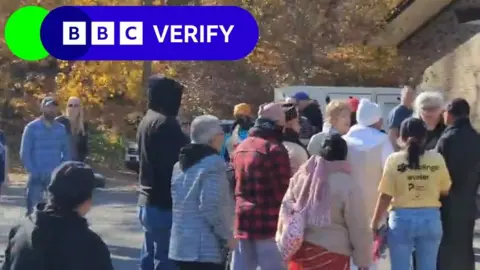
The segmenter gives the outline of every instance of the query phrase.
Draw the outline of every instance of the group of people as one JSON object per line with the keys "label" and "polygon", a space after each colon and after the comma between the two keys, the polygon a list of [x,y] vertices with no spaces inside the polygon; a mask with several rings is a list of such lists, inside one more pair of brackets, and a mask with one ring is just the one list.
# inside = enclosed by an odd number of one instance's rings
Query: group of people
{"label": "group of people", "polygon": [[[31,213],[35,205],[43,199],[43,196],[50,181],[50,176],[54,169],[64,161],[70,160],[83,162],[88,154],[88,127],[84,119],[81,101],[78,97],[71,97],[68,99],[64,113],[59,115],[58,104],[54,97],[48,96],[41,101],[40,106],[41,115],[26,125],[22,137],[21,144],[20,157],[24,167],[29,176],[27,184],[27,214]],[[3,131],[0,131],[0,160],[1,164],[0,193],[2,184],[8,177],[8,145]]]}
{"label": "group of people", "polygon": [[[255,118],[249,105],[242,103],[234,107],[235,122],[231,134],[224,134],[219,119],[210,115],[197,116],[190,125],[190,139],[180,136],[181,129],[174,120],[180,106],[182,86],[174,81],[161,76],[150,79],[149,92],[149,110],[139,126],[138,135],[140,158],[140,217],[145,233],[145,240],[142,251],[141,269],[225,269],[226,265],[233,270],[266,269],[376,269],[378,261],[371,253],[376,249],[374,241],[380,234],[385,234],[390,253],[391,266],[393,270],[420,269],[474,269],[473,236],[476,212],[475,199],[479,182],[477,165],[480,161],[480,137],[469,122],[470,108],[468,102],[460,98],[445,102],[441,92],[424,92],[417,95],[412,87],[402,89],[401,104],[391,112],[385,132],[380,105],[366,99],[331,100],[325,110],[325,121],[318,127],[313,125],[302,108],[319,105],[304,93],[297,93],[284,102],[273,102],[261,105]],[[302,141],[301,135],[306,124],[318,128],[307,144]],[[287,239],[296,233],[302,244],[292,252],[295,241]]]}
{"label": "group of people", "polygon": [[46,97],[41,102],[40,106],[42,114],[37,118],[26,125],[22,137],[20,154],[24,167],[28,174],[26,189],[27,212],[26,217],[10,230],[3,263],[0,263],[2,270],[26,270],[30,269],[47,270],[83,269],[102,270],[113,270],[110,254],[107,246],[98,235],[89,229],[89,225],[85,217],[92,207],[93,192],[97,185],[97,178],[91,168],[83,162],[88,154],[88,148],[87,144],[88,134],[87,126],[84,120],[80,99],[76,97],[68,98],[67,107],[63,115],[58,116],[58,102],[52,97]]}
{"label": "group of people", "polygon": [[[378,269],[378,240],[385,240],[389,250],[392,270],[408,270],[413,265],[416,270],[474,270],[473,236],[476,212],[475,198],[479,184],[480,136],[469,123],[470,107],[466,100],[457,98],[447,103],[439,92],[424,92],[417,95],[412,87],[403,88],[401,103],[390,114],[387,131],[382,130],[383,122],[380,106],[368,99],[331,100],[325,108],[325,118],[319,123],[311,120],[313,114],[318,119],[319,105],[304,93],[297,93],[284,102],[272,102],[261,105],[255,118],[249,105],[241,103],[234,108],[235,123],[231,134],[225,134],[219,119],[211,115],[198,116],[191,123],[188,137],[177,119],[184,87],[175,80],[155,74],[148,81],[148,110],[139,124],[137,136],[140,156],[138,214],[144,233],[140,264],[140,270],[224,270],[255,270]],[[52,172],[50,184],[40,181],[49,194],[47,203],[39,205],[27,221],[11,230],[3,270],[41,269],[32,265],[45,265],[44,269],[112,269],[110,256],[104,242],[89,229],[83,216],[90,209],[92,196],[91,169],[80,162],[66,162]],[[48,129],[43,116],[38,122],[32,122],[23,139],[34,143],[22,143],[22,153],[38,158],[40,154],[31,155],[32,151],[48,150],[37,145],[35,138],[64,136],[65,129]],[[26,164],[28,172],[44,177],[38,166],[48,167],[47,161],[34,161]],[[318,131],[308,142],[302,141],[302,131],[310,127]],[[50,145],[63,144],[59,149],[65,149],[66,140],[51,140]],[[65,154],[43,152],[56,158]],[[42,101],[45,116],[47,104]],[[74,234],[80,227],[83,233]]]}

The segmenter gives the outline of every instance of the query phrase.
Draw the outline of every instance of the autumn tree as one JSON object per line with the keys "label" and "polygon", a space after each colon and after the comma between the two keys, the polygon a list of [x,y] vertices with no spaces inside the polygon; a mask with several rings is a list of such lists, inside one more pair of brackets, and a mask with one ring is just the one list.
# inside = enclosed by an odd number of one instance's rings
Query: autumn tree
{"label": "autumn tree", "polygon": [[[44,1],[24,0],[13,0],[0,3],[0,20],[4,21],[10,13],[21,5],[36,4],[51,8],[61,5],[134,5],[146,4],[161,5],[235,5],[245,7],[256,17],[260,30],[261,37],[257,47],[246,59],[229,62],[148,62],[133,61],[123,62],[104,61],[100,62],[74,62],[49,59],[35,63],[20,62],[7,51],[4,43],[0,44],[0,74],[6,79],[0,82],[0,91],[17,94],[17,102],[49,92],[56,92],[62,101],[71,95],[78,95],[85,101],[94,120],[105,121],[112,125],[117,125],[123,122],[121,118],[129,112],[143,112],[145,97],[143,83],[150,73],[163,73],[178,79],[186,86],[183,109],[191,114],[214,113],[222,117],[230,117],[232,106],[240,101],[256,104],[271,100],[273,87],[291,84],[329,85],[394,85],[401,74],[401,60],[397,56],[395,48],[373,48],[364,45],[370,36],[382,27],[383,20],[391,9],[397,4],[398,0],[295,0],[154,0],[150,3],[145,0],[54,0]],[[26,89],[23,93],[16,88]]]}

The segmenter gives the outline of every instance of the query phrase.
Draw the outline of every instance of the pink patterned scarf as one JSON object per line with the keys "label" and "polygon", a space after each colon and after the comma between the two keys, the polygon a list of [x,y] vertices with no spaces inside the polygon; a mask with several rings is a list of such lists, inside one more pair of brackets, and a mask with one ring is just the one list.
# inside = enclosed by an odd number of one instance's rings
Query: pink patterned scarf
{"label": "pink patterned scarf", "polygon": [[331,199],[330,188],[328,180],[329,175],[336,172],[351,173],[351,165],[346,161],[327,161],[320,157],[321,156],[313,155],[307,162],[303,164],[297,172],[292,178],[290,184],[290,188],[293,190],[300,190],[298,198],[296,198],[298,210],[305,209],[307,220],[306,219],[307,224],[314,226],[321,227],[331,224]]}

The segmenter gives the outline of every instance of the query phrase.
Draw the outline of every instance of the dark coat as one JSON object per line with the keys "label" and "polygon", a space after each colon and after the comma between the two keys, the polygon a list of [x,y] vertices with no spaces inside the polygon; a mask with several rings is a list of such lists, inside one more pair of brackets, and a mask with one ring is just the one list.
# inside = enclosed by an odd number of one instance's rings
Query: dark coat
{"label": "dark coat", "polygon": [[[87,123],[84,123],[85,134],[79,134],[79,139],[77,143],[78,162],[79,161],[84,162],[88,154],[88,127]],[[69,119],[65,116],[60,116],[55,119],[55,120],[64,125],[66,129],[69,136],[71,135],[71,130],[70,123]]]}
{"label": "dark coat", "polygon": [[301,115],[308,119],[308,120],[312,126],[316,128],[315,132],[317,133],[322,131],[323,127],[323,118],[322,113],[318,104],[314,102],[310,104],[301,111]]}
{"label": "dark coat", "polygon": [[441,120],[433,130],[431,130],[427,131],[426,141],[425,144],[425,148],[426,150],[430,150],[435,148],[446,127],[443,122],[443,119],[441,119]]}
{"label": "dark coat", "polygon": [[446,128],[437,145],[437,150],[444,156],[452,181],[452,186],[449,195],[441,199],[442,203],[441,214],[443,229],[443,236],[438,255],[438,270],[475,270],[475,259],[472,240],[473,242],[476,211],[476,204],[475,200],[480,181],[480,136],[473,128],[469,119],[458,119],[454,124]]}
{"label": "dark coat", "polygon": [[1,267],[2,270],[113,270],[112,262],[110,257],[110,253],[106,245],[98,235],[89,229],[87,221],[74,212],[64,212],[51,209],[43,209],[43,206],[39,205],[36,212],[32,215],[24,219],[20,224],[12,229],[9,234],[7,248],[5,254],[5,261]]}
{"label": "dark coat", "polygon": [[182,131],[177,119],[177,117],[181,102],[183,87],[172,79],[154,77],[149,80],[148,97],[148,103],[149,109],[142,119],[137,130],[137,137],[139,156],[140,161],[139,168],[139,205],[156,207],[165,210],[172,210],[171,183],[173,167],[179,158],[180,149],[188,143],[188,139]]}

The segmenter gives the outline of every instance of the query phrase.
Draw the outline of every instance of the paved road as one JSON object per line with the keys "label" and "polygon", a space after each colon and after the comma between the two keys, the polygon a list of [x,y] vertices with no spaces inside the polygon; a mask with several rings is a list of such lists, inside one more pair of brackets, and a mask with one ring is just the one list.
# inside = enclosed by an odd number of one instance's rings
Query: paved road
{"label": "paved road", "polygon": [[[131,270],[138,269],[138,262],[139,248],[142,242],[142,234],[136,216],[136,197],[133,186],[127,182],[115,182],[107,184],[107,188],[96,191],[94,199],[95,203],[95,207],[87,216],[94,230],[101,235],[105,242],[109,245],[115,269],[118,270]],[[5,193],[7,195],[3,197],[0,202],[0,255],[0,261],[6,244],[6,240],[9,228],[24,215],[24,207],[23,184],[9,186]],[[480,224],[478,222],[475,242],[477,259],[477,262],[480,262]],[[388,260],[383,260],[380,265],[379,270],[386,270],[390,269]],[[480,270],[480,263],[477,263],[476,269]]]}
{"label": "paved road", "polygon": [[[115,270],[133,270],[138,269],[138,264],[139,248],[142,242],[142,234],[138,222],[136,211],[136,197],[133,186],[123,184],[96,191],[94,198],[95,206],[87,216],[93,230],[100,234],[109,247],[114,265]],[[23,185],[9,187],[0,202],[0,255],[0,262],[5,248],[8,231],[13,224],[20,219],[25,212],[24,204],[24,192]]]}

